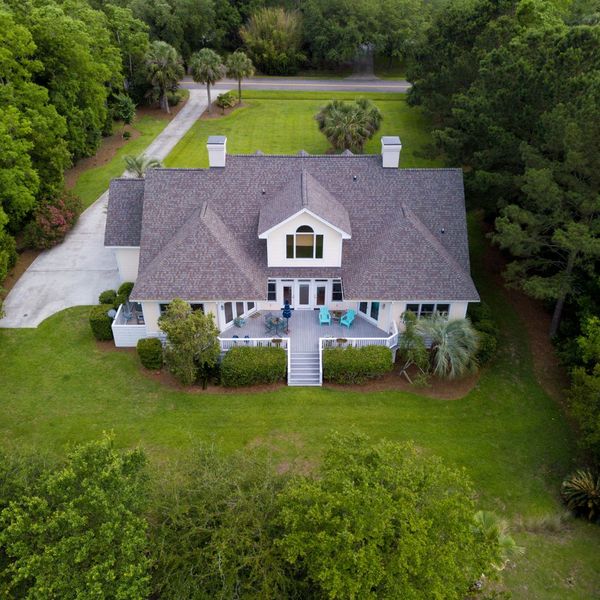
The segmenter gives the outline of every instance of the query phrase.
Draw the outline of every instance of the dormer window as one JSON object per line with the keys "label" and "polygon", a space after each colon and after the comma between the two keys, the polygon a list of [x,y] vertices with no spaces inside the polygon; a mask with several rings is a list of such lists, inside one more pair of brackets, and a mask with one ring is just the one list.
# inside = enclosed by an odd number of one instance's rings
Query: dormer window
{"label": "dormer window", "polygon": [[303,225],[297,228],[295,234],[288,234],[286,237],[286,258],[291,259],[297,258],[300,259],[319,259],[323,258],[323,234],[315,234],[313,228],[307,225]]}

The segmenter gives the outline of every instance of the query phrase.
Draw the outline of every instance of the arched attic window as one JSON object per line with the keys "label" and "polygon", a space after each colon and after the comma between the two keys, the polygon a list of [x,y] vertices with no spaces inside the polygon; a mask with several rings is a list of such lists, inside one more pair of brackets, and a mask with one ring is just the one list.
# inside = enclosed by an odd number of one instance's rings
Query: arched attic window
{"label": "arched attic window", "polygon": [[286,237],[286,258],[291,259],[295,258],[302,259],[318,259],[323,258],[323,234],[315,234],[313,228],[307,225],[303,225],[297,228],[295,234],[288,234]]}

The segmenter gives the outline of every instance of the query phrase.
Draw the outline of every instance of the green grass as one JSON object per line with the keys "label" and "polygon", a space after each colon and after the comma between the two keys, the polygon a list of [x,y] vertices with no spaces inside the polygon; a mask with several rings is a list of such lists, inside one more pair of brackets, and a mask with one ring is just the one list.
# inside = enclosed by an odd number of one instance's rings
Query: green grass
{"label": "green grass", "polygon": [[[475,217],[470,220],[474,278],[484,299],[491,305],[503,333],[496,361],[482,373],[479,383],[464,399],[449,401],[433,400],[418,394],[392,391],[371,393],[288,387],[275,392],[218,394],[192,393],[164,386],[141,372],[135,352],[100,347],[92,338],[87,319],[88,307],[79,307],[58,313],[33,330],[0,330],[0,444],[7,447],[24,448],[61,455],[70,444],[99,437],[102,431],[113,430],[118,444],[124,447],[140,445],[146,449],[154,465],[163,467],[200,440],[213,440],[230,451],[263,441],[282,460],[318,461],[325,437],[332,429],[345,430],[354,426],[376,439],[413,440],[426,451],[441,455],[450,464],[464,467],[474,482],[480,506],[491,509],[508,518],[533,517],[562,511],[557,494],[559,482],[572,465],[574,439],[561,411],[537,384],[524,326],[505,293],[484,270],[482,258],[486,245]],[[526,547],[526,555],[502,577],[515,599],[540,600],[585,599],[598,596],[600,565],[600,529],[581,522],[571,522],[562,533],[517,533],[517,541]],[[201,121],[170,157],[170,164],[179,164],[189,157],[201,164],[206,137],[211,133],[229,134],[229,151],[246,152],[259,148],[269,152],[324,151],[324,142],[312,128],[312,114],[326,97],[300,93],[297,102],[283,102],[289,94],[253,94],[250,107],[219,121]],[[399,100],[375,98],[386,112],[385,133],[400,133],[405,144],[402,160],[424,163],[408,152],[428,142],[422,117]]]}
{"label": "green grass", "polygon": [[199,120],[181,140],[166,159],[165,164],[171,167],[208,167],[206,141],[209,135],[224,135],[228,137],[227,149],[229,153],[250,153],[260,150],[266,153],[294,153],[302,149],[310,153],[319,154],[327,152],[330,147],[325,137],[319,131],[314,116],[325,103],[334,98],[350,100],[357,97],[371,98],[381,110],[383,117],[381,129],[365,148],[365,153],[380,153],[380,135],[400,135],[403,143],[401,167],[439,166],[440,162],[425,159],[420,156],[429,140],[426,123],[419,109],[408,106],[403,94],[359,94],[340,92],[268,92],[244,91],[243,96],[245,106],[226,116],[212,120]]}

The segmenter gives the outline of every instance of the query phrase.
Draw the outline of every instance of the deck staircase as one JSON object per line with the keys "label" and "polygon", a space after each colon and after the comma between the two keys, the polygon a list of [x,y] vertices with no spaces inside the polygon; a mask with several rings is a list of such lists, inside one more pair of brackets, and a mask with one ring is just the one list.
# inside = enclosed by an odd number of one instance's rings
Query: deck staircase
{"label": "deck staircase", "polygon": [[319,355],[319,351],[309,352],[292,352],[290,360],[291,361],[290,372],[288,375],[288,385],[293,386],[320,386]]}

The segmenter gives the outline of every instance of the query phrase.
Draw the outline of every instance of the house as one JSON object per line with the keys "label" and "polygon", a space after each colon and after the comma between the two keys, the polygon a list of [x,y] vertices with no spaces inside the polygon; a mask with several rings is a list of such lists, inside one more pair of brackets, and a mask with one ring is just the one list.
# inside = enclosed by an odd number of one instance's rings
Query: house
{"label": "house", "polygon": [[[330,335],[319,323],[315,310],[324,305],[331,311],[355,310],[357,317],[350,328],[343,328],[343,337],[352,340],[387,340],[387,345],[395,344],[402,313],[409,309],[421,317],[438,312],[453,318],[464,318],[469,302],[480,301],[470,273],[462,172],[458,169],[398,169],[402,145],[398,137],[381,137],[381,155],[310,155],[303,151],[295,155],[226,155],[226,137],[212,136],[208,139],[209,169],[152,169],[143,180],[120,178],[111,182],[104,245],[114,248],[121,280],[136,282],[131,295],[133,318],[117,315],[113,328],[117,345],[135,345],[140,337],[159,335],[158,318],[173,297],[183,298],[194,308],[213,314],[220,330],[224,351],[239,339],[252,340],[265,337],[263,319],[256,317],[267,310],[279,315],[285,301],[294,308],[288,353],[300,365],[304,360],[313,379],[322,337],[342,335],[339,324],[333,323]],[[234,327],[242,318],[247,329]]]}

